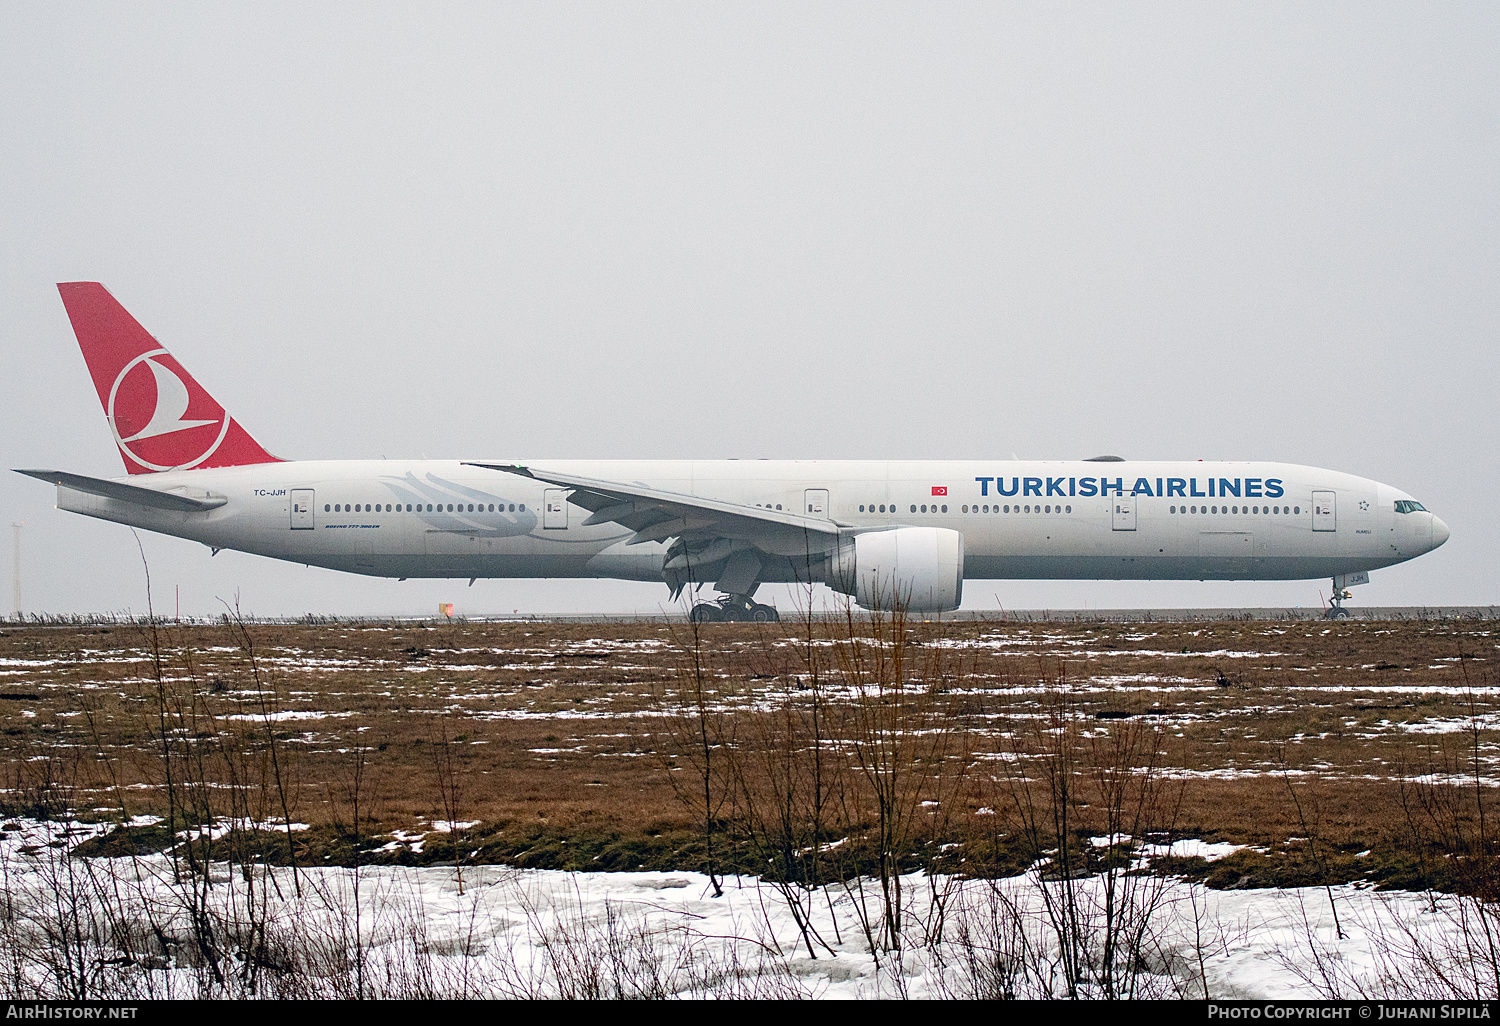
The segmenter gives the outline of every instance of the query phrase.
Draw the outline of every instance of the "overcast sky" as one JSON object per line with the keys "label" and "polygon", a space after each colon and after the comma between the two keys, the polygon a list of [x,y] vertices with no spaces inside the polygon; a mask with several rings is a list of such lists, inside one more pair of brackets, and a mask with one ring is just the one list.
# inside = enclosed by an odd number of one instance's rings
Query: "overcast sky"
{"label": "overcast sky", "polygon": [[[123,470],[53,283],[98,279],[271,451],[286,458],[1044,458],[1263,459],[1330,467],[1406,489],[1447,520],[1453,539],[1438,552],[1372,575],[1357,604],[1500,603],[1500,465],[1496,405],[1500,262],[1500,5],[1476,4],[638,4],[0,3],[0,446],[4,465],[118,476]],[[157,607],[211,615],[236,596],[247,613],[426,614],[446,599],[463,612],[654,611],[666,604],[665,586],[586,581],[374,582],[143,533]],[[23,522],[24,607],[54,612],[145,610],[142,563],[129,529],[57,511],[51,487],[0,473],[0,514]],[[968,607],[1318,604],[1327,581],[1276,583],[968,582]]]}

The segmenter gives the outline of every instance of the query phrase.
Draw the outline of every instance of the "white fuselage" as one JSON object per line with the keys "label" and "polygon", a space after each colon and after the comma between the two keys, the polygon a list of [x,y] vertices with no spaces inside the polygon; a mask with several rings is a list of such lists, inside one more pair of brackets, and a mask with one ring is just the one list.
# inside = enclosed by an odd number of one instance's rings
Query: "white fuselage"
{"label": "white fuselage", "polygon": [[[1371,570],[1408,560],[1443,543],[1449,531],[1431,512],[1397,512],[1405,493],[1374,481],[1322,469],[1275,463],[1000,461],[897,462],[732,460],[728,461],[547,461],[553,473],[633,483],[669,492],[826,518],[850,528],[917,526],[949,528],[963,534],[963,577],[974,579],[1309,579]],[[568,505],[566,491],[529,478],[454,461],[332,461],[279,463],[165,473],[127,479],[134,485],[224,497],[223,505],[203,513],[159,510],[59,487],[59,508],[226,548],[372,576],[465,578],[599,577],[661,582],[665,546],[657,540],[627,545],[633,532],[613,522],[584,527],[588,512]],[[761,581],[780,580],[770,566]]]}

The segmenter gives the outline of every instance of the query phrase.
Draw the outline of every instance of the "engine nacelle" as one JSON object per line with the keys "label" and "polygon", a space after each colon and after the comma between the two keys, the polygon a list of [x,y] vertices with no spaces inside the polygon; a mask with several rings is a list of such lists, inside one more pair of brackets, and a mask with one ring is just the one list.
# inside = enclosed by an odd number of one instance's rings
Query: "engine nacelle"
{"label": "engine nacelle", "polygon": [[864,532],[842,542],[829,557],[825,580],[830,587],[852,597],[864,609],[927,612],[957,609],[962,599],[964,556],[962,533],[942,528],[906,527],[885,531]]}

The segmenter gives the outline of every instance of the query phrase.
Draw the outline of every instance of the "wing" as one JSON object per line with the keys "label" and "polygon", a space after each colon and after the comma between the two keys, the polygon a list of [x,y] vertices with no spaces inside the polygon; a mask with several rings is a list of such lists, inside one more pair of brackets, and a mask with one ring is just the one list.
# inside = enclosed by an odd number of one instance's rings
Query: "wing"
{"label": "wing", "polygon": [[836,546],[842,526],[832,521],[793,513],[649,488],[643,485],[599,480],[515,465],[467,463],[474,466],[515,474],[573,490],[568,501],[591,512],[584,526],[613,522],[635,532],[626,544],[679,538],[708,543],[716,541],[742,542],[770,555],[798,558],[822,555]]}

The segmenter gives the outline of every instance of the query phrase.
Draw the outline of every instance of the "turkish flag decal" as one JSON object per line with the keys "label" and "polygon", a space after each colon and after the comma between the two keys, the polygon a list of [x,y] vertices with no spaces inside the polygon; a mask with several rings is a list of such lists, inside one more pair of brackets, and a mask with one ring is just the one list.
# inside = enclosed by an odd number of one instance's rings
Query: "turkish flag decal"
{"label": "turkish flag decal", "polygon": [[934,496],[945,496],[948,494],[948,490],[946,486],[933,486],[930,493]]}

